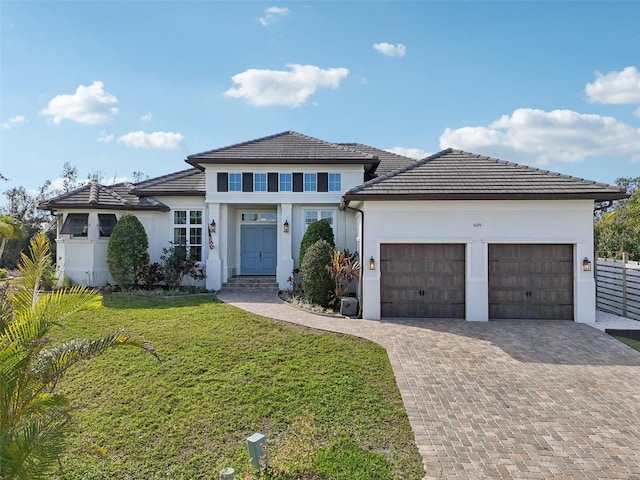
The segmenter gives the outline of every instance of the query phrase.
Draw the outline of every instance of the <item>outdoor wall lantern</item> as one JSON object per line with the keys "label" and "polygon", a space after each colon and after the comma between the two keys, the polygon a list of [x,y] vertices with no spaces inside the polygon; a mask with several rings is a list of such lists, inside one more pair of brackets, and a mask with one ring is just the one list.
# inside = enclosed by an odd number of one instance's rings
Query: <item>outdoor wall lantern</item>
{"label": "outdoor wall lantern", "polygon": [[214,219],[213,218],[209,226],[209,229],[211,233],[215,233],[216,231],[216,223]]}
{"label": "outdoor wall lantern", "polygon": [[588,258],[586,257],[585,257],[582,263],[582,267],[585,272],[591,271],[591,267],[592,265]]}
{"label": "outdoor wall lantern", "polygon": [[371,270],[375,270],[376,268],[376,264],[375,259],[371,256],[370,260],[369,261],[369,269]]}
{"label": "outdoor wall lantern", "polygon": [[283,229],[284,233],[289,233],[289,223],[286,219],[283,225]]}

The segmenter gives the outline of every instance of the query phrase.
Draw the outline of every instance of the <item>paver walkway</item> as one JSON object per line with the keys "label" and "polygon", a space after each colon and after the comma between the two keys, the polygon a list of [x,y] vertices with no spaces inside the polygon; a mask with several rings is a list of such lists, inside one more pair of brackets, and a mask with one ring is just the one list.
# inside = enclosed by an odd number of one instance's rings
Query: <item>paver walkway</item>
{"label": "paver walkway", "polygon": [[357,335],[386,347],[427,474],[425,479],[640,479],[640,353],[590,326],[566,321],[518,321],[470,322],[454,320],[380,321],[326,317],[298,310],[286,304],[273,294],[229,293],[218,296],[222,300],[254,313],[314,328]]}

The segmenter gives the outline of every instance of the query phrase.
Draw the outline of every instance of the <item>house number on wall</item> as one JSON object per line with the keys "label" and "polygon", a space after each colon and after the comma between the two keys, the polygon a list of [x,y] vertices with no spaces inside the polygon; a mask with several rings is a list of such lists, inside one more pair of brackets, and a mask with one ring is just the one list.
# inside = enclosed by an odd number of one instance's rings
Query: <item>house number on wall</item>
{"label": "house number on wall", "polygon": [[473,226],[475,228],[477,228],[482,227],[482,223],[474,223]]}

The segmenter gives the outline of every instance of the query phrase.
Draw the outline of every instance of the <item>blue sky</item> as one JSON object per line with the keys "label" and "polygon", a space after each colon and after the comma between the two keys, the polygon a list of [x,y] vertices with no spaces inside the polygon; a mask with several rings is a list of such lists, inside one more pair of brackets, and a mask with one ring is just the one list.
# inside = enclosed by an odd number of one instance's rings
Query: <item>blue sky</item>
{"label": "blue sky", "polygon": [[78,167],[80,179],[99,170],[105,181],[133,179],[133,171],[152,177],[187,168],[186,155],[289,130],[333,142],[358,142],[419,157],[452,147],[610,184],[622,176],[640,176],[640,1],[538,2],[491,1],[455,2],[343,2],[83,1],[1,1],[0,114],[0,172],[10,180],[0,184],[1,191],[20,185],[30,189],[60,177],[65,160]]}

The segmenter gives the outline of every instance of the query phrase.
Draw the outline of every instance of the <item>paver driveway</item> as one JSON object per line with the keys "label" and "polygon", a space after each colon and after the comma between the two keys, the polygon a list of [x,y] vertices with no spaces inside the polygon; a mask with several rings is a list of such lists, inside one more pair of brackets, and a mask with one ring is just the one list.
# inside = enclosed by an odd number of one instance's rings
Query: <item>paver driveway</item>
{"label": "paver driveway", "polygon": [[506,478],[523,479],[640,479],[640,354],[592,327],[572,322],[550,321],[507,321],[476,323],[455,320],[379,321],[331,318],[300,311],[282,303],[275,295],[220,294],[222,300],[258,314],[316,328],[351,334],[375,341],[387,350],[420,452],[423,456],[428,479]]}

